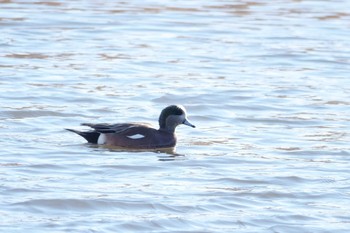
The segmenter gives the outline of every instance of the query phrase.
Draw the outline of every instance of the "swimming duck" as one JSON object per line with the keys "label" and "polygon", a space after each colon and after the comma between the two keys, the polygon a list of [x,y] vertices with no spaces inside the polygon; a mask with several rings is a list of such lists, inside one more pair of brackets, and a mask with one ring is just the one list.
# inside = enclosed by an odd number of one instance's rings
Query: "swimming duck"
{"label": "swimming duck", "polygon": [[195,128],[195,126],[188,121],[185,108],[181,105],[170,105],[162,110],[159,119],[159,129],[153,128],[146,124],[138,123],[101,124],[97,124],[83,123],[82,125],[92,128],[92,130],[83,132],[71,129],[67,129],[67,130],[78,134],[86,139],[90,143],[102,145],[122,147],[137,149],[147,149],[166,148],[175,147],[177,139],[175,134],[175,130],[178,125],[183,124]]}

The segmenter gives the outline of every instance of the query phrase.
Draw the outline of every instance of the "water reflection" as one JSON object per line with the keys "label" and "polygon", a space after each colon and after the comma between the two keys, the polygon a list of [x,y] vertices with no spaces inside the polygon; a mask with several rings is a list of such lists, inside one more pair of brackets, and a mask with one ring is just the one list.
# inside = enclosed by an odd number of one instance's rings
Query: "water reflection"
{"label": "water reflection", "polygon": [[91,148],[99,148],[104,149],[111,152],[122,152],[139,153],[147,152],[160,153],[167,153],[165,154],[180,156],[179,154],[176,154],[176,149],[175,147],[167,148],[148,149],[133,149],[122,147],[106,145],[100,145],[92,144],[86,143],[88,144],[83,144]]}

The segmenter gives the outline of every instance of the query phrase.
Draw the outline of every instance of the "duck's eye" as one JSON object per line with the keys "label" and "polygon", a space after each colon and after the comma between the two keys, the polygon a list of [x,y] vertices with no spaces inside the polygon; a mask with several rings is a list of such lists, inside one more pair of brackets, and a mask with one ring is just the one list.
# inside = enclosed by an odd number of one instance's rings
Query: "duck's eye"
{"label": "duck's eye", "polygon": [[174,110],[173,114],[176,115],[182,115],[183,113],[183,111],[182,110],[177,108],[177,109]]}

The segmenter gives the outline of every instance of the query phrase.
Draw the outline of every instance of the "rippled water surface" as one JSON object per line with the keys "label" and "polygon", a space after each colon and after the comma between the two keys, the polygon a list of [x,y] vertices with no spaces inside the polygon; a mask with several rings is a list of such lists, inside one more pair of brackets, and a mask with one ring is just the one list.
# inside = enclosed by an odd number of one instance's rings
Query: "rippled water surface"
{"label": "rippled water surface", "polygon": [[[346,0],[210,1],[137,1],[17,1],[0,1],[0,132],[0,232],[348,232],[350,228],[350,135],[350,12],[350,2]],[[92,146],[76,135],[63,129],[70,128],[82,129],[80,122],[147,122],[156,125],[161,108],[174,103],[183,104],[197,129],[181,126],[177,130],[179,139],[176,151],[134,151]]]}

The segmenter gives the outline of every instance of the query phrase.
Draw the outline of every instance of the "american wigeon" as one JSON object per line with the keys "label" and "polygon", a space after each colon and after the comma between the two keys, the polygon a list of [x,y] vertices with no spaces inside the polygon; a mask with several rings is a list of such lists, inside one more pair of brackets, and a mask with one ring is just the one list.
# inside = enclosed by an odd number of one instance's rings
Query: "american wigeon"
{"label": "american wigeon", "polygon": [[150,149],[174,147],[177,141],[175,133],[175,129],[178,125],[183,124],[195,128],[195,126],[188,121],[185,108],[180,105],[171,105],[162,110],[159,119],[159,129],[155,129],[145,124],[133,123],[109,124],[95,124],[83,123],[82,125],[91,127],[93,130],[83,132],[71,129],[66,129],[78,134],[86,139],[90,143],[98,144],[102,145],[124,147],[136,149]]}

